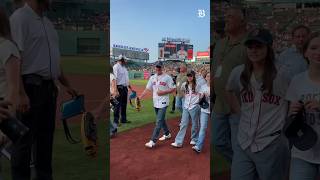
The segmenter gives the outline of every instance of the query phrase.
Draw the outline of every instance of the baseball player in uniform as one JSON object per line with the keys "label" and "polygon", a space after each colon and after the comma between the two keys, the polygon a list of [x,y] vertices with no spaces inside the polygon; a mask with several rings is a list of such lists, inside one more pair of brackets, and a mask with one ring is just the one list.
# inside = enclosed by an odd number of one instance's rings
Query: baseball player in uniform
{"label": "baseball player in uniform", "polygon": [[147,84],[146,88],[143,92],[139,97],[139,99],[142,99],[148,91],[152,91],[153,93],[153,102],[155,110],[156,116],[156,126],[149,142],[144,145],[149,148],[153,148],[155,145],[157,140],[160,133],[160,130],[163,129],[164,133],[164,135],[158,140],[162,141],[171,138],[171,135],[169,130],[165,121],[165,117],[167,108],[169,105],[169,94],[170,94],[176,91],[176,87],[171,76],[162,72],[163,65],[161,61],[159,61],[155,64],[156,68],[155,67],[156,74],[150,77],[150,78]]}
{"label": "baseball player in uniform", "polygon": [[[241,114],[237,138],[237,142],[235,146],[233,160],[232,158],[231,180],[253,180],[257,179],[264,180],[281,180],[285,179],[289,158],[289,148],[287,139],[282,134],[282,129],[285,122],[286,116],[288,109],[288,101],[285,100],[285,95],[288,87],[289,81],[287,77],[277,72],[277,68],[274,63],[275,58],[272,48],[272,36],[267,30],[259,29],[250,33],[248,38],[245,43],[247,54],[247,59],[245,65],[241,65],[234,68],[230,75],[226,88],[228,95],[230,105],[233,112]],[[235,93],[240,93],[240,102],[238,105],[238,99]]]}

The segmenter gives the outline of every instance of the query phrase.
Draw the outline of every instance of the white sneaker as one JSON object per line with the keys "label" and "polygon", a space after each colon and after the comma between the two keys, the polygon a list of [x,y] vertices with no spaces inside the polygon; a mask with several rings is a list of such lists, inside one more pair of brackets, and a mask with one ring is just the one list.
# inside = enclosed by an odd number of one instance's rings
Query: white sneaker
{"label": "white sneaker", "polygon": [[159,137],[159,141],[163,141],[171,138],[171,134],[170,133],[167,135],[163,135],[160,139]]}
{"label": "white sneaker", "polygon": [[144,145],[149,148],[152,148],[156,145],[155,144],[151,139],[149,142]]}
{"label": "white sneaker", "polygon": [[195,152],[200,153],[201,151],[197,146],[193,146],[192,148]]}
{"label": "white sneaker", "polygon": [[196,145],[196,142],[192,140],[191,139],[190,145]]}
{"label": "white sneaker", "polygon": [[181,148],[183,146],[181,144],[177,144],[176,142],[172,143],[171,142],[171,146],[178,148]]}

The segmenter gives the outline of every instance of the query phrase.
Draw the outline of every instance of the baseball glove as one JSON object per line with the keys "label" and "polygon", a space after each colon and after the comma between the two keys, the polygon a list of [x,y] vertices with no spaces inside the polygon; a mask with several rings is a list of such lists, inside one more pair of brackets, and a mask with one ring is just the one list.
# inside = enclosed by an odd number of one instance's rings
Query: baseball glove
{"label": "baseball glove", "polygon": [[139,98],[137,96],[135,99],[135,108],[138,112],[141,111],[141,103]]}
{"label": "baseball glove", "polygon": [[94,116],[89,112],[85,112],[83,115],[81,123],[81,137],[84,148],[85,151],[87,155],[91,157],[95,157],[97,154],[97,131],[96,125],[94,121]]}

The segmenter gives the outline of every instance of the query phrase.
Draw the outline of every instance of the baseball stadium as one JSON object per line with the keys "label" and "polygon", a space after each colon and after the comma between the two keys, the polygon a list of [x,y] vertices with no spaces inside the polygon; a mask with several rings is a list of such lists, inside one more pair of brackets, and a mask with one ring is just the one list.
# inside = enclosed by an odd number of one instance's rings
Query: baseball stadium
{"label": "baseball stadium", "polygon": [[[292,29],[298,25],[303,25],[308,27],[313,32],[320,30],[320,18],[319,14],[320,10],[320,5],[318,1],[308,0],[265,0],[261,1],[255,0],[222,0],[218,1],[211,2],[211,43],[214,44],[223,36],[224,22],[224,16],[227,8],[231,5],[235,5],[244,7],[247,19],[247,28],[249,31],[256,28],[264,28],[269,30],[272,34],[274,38],[273,41],[273,47],[276,56],[291,46],[291,37]],[[211,141],[211,178],[220,180],[230,179],[230,165],[216,149]],[[218,60],[212,58],[212,62]]]}
{"label": "baseball stadium", "polygon": [[[176,150],[170,147],[169,141],[161,144],[155,148],[155,152],[143,147],[143,145],[153,130],[155,119],[152,96],[149,92],[141,103],[141,110],[137,111],[134,98],[132,104],[128,104],[127,111],[127,118],[131,123],[118,126],[118,132],[116,136],[110,140],[110,179],[141,179],[138,177],[147,177],[151,179],[156,179],[161,173],[161,177],[169,179],[175,178],[180,179],[184,178],[196,168],[206,173],[192,176],[194,179],[203,178],[205,179],[209,177],[209,140],[204,141],[206,144],[202,154],[197,155],[188,148],[182,148],[182,150]],[[155,73],[155,68],[156,62],[149,63],[148,53],[124,49],[114,46],[110,52],[111,64],[113,67],[117,62],[119,55],[124,55],[127,59],[127,68],[129,72],[130,85],[137,95],[141,95],[145,88],[149,79]],[[190,60],[186,59],[180,59],[174,54],[181,48],[173,47],[171,41],[171,47],[166,49],[160,42],[158,58],[163,62],[163,71],[175,79],[178,73],[177,70],[182,63],[186,63],[188,68],[200,74],[203,72],[209,72],[209,65],[204,63],[209,60],[209,51],[197,52],[196,56],[191,55]],[[170,104],[167,110],[166,117],[168,125],[172,131],[171,134],[176,134],[179,130],[179,124],[181,120],[181,112],[175,108],[174,96],[170,94]],[[187,141],[190,141],[190,129],[188,128],[186,136]],[[110,113],[110,120],[113,121],[113,113]],[[177,167],[168,171],[166,167],[173,167]],[[180,157],[178,161],[173,160],[174,157]],[[154,165],[158,160],[161,165]],[[140,158],[147,155],[150,158]],[[150,171],[159,172],[150,174]],[[161,55],[166,54],[167,59]],[[166,53],[160,53],[161,49]],[[128,152],[128,145],[131,147]],[[141,48],[142,51],[147,48]]]}
{"label": "baseball stadium", "polygon": [[[207,8],[210,1],[197,2],[193,1],[175,1],[169,4],[158,1],[143,1],[139,3],[148,4],[144,7],[126,0],[125,10],[118,1],[112,1],[111,6],[111,26],[110,63],[113,68],[113,73],[121,76],[119,65],[124,59],[128,73],[129,81],[132,91],[128,89],[128,96],[132,103],[128,102],[126,113],[127,122],[121,122],[114,115],[116,110],[110,114],[110,121],[114,123],[117,128],[117,134],[110,139],[110,179],[124,180],[129,179],[198,179],[209,180],[210,149],[209,140],[209,124],[201,153],[196,153],[192,148],[191,127],[187,126],[183,147],[175,148],[172,144],[180,130],[180,125],[182,121],[182,111],[176,107],[177,96],[175,92],[168,94],[169,100],[161,103],[169,104],[165,111],[165,121],[172,137],[166,137],[164,141],[162,136],[167,135],[165,131],[160,130],[159,136],[155,146],[147,144],[151,136],[156,130],[155,125],[160,124],[155,111],[160,110],[154,103],[161,100],[152,92],[144,93],[148,83],[155,87],[155,77],[159,77],[159,83],[165,87],[171,85],[171,78],[175,85],[182,84],[178,79],[179,75],[185,73],[184,68],[194,72],[198,82],[207,82],[202,75],[209,73],[209,34],[199,32],[209,30],[209,18],[202,19],[198,17],[196,7]],[[135,13],[131,19],[138,19],[126,33],[122,28],[125,23],[127,28],[133,22],[128,22],[127,18],[131,13]],[[182,19],[196,19],[200,25],[197,27],[189,21],[179,21]],[[141,109],[136,107],[137,96],[140,101]],[[160,65],[163,76],[159,75],[157,69]],[[183,29],[193,29],[188,33],[182,33]],[[118,87],[120,97],[122,90]],[[187,11],[188,15],[181,12]],[[146,94],[141,100],[142,94]],[[166,11],[161,10],[164,7]]]}
{"label": "baseball stadium", "polygon": [[[85,110],[91,111],[104,101],[107,91],[106,69],[107,69],[107,49],[109,38],[108,33],[109,13],[108,15],[109,4],[103,0],[53,0],[47,16],[54,25],[58,33],[61,58],[62,68],[67,77],[78,93],[84,95],[85,99]],[[105,145],[107,141],[106,132],[107,128],[107,124],[105,120],[96,120],[98,135],[98,150],[97,154],[94,158],[87,156],[86,152],[82,143],[71,144],[67,141],[61,118],[61,104],[66,101],[71,99],[70,95],[62,91],[58,96],[56,120],[56,127],[54,139],[53,154],[53,179],[70,179],[103,180],[107,179],[108,174],[106,174],[107,166],[107,148]],[[81,140],[80,127],[81,115],[77,116],[67,120],[70,131],[74,139]],[[1,5],[5,7],[9,16],[17,9],[23,6],[23,1],[0,0]],[[3,165],[4,179],[10,179],[10,161],[4,158],[2,162]]]}

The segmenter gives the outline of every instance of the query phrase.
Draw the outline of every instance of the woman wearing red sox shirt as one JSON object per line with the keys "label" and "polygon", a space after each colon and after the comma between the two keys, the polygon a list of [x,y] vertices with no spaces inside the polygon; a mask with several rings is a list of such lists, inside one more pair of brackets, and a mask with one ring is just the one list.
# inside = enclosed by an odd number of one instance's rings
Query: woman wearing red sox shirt
{"label": "woman wearing red sox shirt", "polygon": [[[281,180],[286,179],[289,157],[289,147],[287,139],[281,133],[284,125],[288,109],[288,103],[285,99],[286,92],[290,81],[286,76],[278,71],[274,62],[275,58],[272,46],[272,36],[268,30],[262,29],[257,29],[250,33],[245,43],[247,54],[247,59],[244,65],[237,66],[232,70],[226,87],[228,99],[233,113],[240,114],[239,128],[237,136],[237,142],[234,148],[234,155],[232,160],[231,175],[231,180],[253,180],[257,179],[264,180]],[[236,95],[240,95],[240,103]]]}
{"label": "woman wearing red sox shirt", "polygon": [[191,139],[190,144],[192,145],[196,145],[198,138],[198,132],[200,113],[200,109],[199,102],[201,94],[200,95],[201,86],[197,84],[196,77],[196,73],[193,71],[189,71],[187,74],[187,82],[183,83],[181,87],[181,89],[184,93],[184,101],[182,117],[181,118],[180,129],[174,141],[171,145],[174,147],[178,148],[182,147],[184,139],[186,133],[190,118],[191,117],[192,122],[191,135]]}

